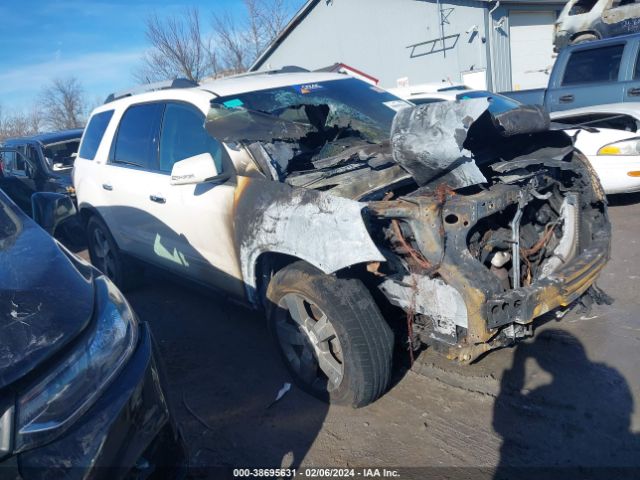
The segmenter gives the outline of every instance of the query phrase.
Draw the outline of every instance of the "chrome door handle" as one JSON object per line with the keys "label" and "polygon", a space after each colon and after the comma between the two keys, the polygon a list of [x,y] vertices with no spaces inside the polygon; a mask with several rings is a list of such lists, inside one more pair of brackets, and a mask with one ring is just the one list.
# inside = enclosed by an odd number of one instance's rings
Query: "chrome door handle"
{"label": "chrome door handle", "polygon": [[631,96],[640,96],[640,88],[633,88],[628,90],[628,95]]}
{"label": "chrome door handle", "polygon": [[166,199],[163,197],[155,195],[150,195],[149,198],[152,201],[160,204],[164,204],[166,203]]}
{"label": "chrome door handle", "polygon": [[574,101],[574,95],[564,95],[559,98],[559,101],[562,103],[570,103]]}
{"label": "chrome door handle", "polygon": [[110,184],[105,184],[107,183],[101,185],[104,190],[111,191],[113,190],[113,186]]}

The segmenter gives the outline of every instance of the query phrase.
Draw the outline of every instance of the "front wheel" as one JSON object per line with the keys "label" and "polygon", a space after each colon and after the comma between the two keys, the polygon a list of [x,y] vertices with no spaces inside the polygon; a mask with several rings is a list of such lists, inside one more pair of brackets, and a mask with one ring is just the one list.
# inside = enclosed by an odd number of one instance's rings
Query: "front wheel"
{"label": "front wheel", "polygon": [[322,400],[359,407],[366,405],[374,401],[384,393],[390,383],[393,348],[393,335],[368,291],[359,280],[338,278],[324,274],[303,262],[298,262],[276,273],[270,282],[267,292],[267,307],[269,326],[284,362],[299,387]]}

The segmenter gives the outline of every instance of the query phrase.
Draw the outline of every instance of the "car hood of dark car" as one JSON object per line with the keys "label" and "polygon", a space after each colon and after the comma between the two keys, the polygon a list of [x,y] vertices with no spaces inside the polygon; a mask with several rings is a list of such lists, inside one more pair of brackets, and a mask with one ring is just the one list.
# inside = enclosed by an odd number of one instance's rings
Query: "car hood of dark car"
{"label": "car hood of dark car", "polygon": [[[73,341],[90,322],[94,306],[93,270],[90,266],[76,258],[13,205],[9,204],[9,214],[14,213],[18,227],[14,235],[0,243],[0,389],[23,377],[41,366]],[[0,207],[3,199],[0,191]]]}

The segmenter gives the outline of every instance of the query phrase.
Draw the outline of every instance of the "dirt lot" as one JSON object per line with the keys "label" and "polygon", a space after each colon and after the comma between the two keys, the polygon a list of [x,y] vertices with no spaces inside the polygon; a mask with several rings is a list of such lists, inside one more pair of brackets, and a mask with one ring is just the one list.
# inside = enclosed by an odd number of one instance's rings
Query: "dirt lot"
{"label": "dirt lot", "polygon": [[[310,466],[339,467],[423,467],[403,472],[403,478],[494,478],[522,478],[522,470],[513,475],[506,467],[625,466],[640,466],[640,414],[634,406],[640,397],[639,360],[640,334],[639,302],[640,288],[640,196],[618,197],[610,210],[614,228],[612,259],[598,285],[615,298],[613,306],[595,307],[590,313],[572,312],[559,321],[548,318],[531,341],[489,355],[477,365],[463,369],[449,367],[430,355],[423,355],[411,371],[398,370],[393,388],[375,404],[359,410],[325,406],[293,387],[280,402],[270,406],[280,388],[289,379],[276,354],[260,316],[208,292],[197,291],[150,273],[146,286],[128,296],[141,319],[150,323],[166,365],[171,400],[188,444],[193,465],[251,467]],[[640,475],[640,470],[596,471],[603,478]],[[588,477],[586,472],[554,470],[562,476]],[[213,478],[219,470],[204,470]]]}

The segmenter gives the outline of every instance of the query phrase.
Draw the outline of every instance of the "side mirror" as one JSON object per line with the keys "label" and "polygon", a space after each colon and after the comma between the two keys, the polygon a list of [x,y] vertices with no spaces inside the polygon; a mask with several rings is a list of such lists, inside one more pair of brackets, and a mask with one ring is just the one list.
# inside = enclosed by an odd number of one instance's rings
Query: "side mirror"
{"label": "side mirror", "polygon": [[175,163],[172,168],[170,181],[171,185],[185,185],[202,183],[211,179],[219,175],[214,159],[210,153],[202,153],[182,160]]}
{"label": "side mirror", "polygon": [[31,198],[33,219],[46,231],[52,236],[55,232],[56,228],[65,220],[76,215],[77,211],[72,199],[67,195],[58,193],[48,192],[35,192]]}

